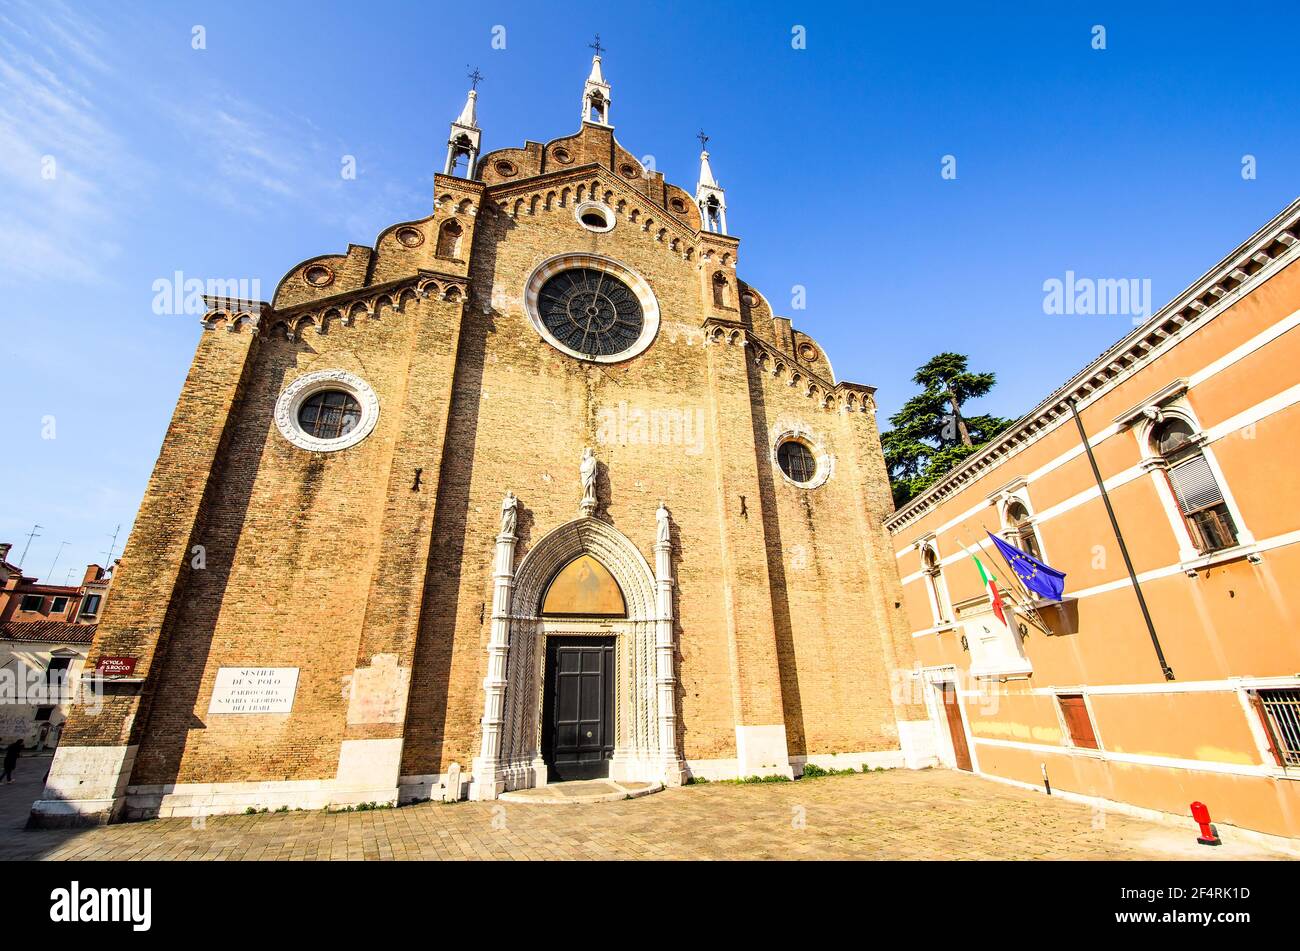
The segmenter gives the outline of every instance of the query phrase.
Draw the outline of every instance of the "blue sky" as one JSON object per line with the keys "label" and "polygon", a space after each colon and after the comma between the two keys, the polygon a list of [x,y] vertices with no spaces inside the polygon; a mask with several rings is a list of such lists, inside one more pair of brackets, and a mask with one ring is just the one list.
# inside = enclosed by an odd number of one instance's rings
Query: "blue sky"
{"label": "blue sky", "polygon": [[[200,333],[195,317],[153,313],[154,282],[180,271],[187,277],[260,279],[264,298],[300,259],[370,242],[385,225],[426,215],[450,120],[463,104],[468,64],[483,70],[479,115],[486,150],[555,137],[576,130],[592,32],[601,32],[619,141],[693,192],[701,126],[709,133],[714,171],[727,191],[730,230],[741,238],[740,273],[825,347],[840,378],[878,386],[882,424],[912,391],[912,370],[940,349],[970,353],[972,367],[997,371],[1000,385],[977,409],[1017,417],[1133,325],[1131,317],[1045,315],[1043,282],[1066,275],[1149,280],[1157,308],[1300,194],[1300,79],[1292,67],[1299,16],[1251,6],[1093,4],[1041,4],[933,5],[906,17],[893,5],[694,4],[116,3],[0,2],[0,364],[4,383],[5,447],[0,456],[0,538],[17,544],[40,522],[24,569],[55,581],[105,554],[114,526],[129,529]],[[806,310],[790,308],[794,286],[806,287]],[[1242,178],[1244,155],[1255,156],[1257,177]],[[345,156],[356,157],[356,179],[341,177]],[[1105,26],[1105,50],[1093,49],[1093,26]],[[956,178],[941,176],[944,155],[956,158]],[[807,48],[792,45],[794,27],[804,27]],[[493,49],[494,27],[504,27],[505,49]],[[193,49],[194,26],[202,26],[206,49]]]}

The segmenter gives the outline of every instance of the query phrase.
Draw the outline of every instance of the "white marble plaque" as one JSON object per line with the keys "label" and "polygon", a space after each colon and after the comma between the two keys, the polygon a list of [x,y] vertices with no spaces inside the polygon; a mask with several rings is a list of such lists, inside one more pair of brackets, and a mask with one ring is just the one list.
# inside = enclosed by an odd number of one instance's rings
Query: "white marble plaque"
{"label": "white marble plaque", "polygon": [[243,667],[223,667],[218,670],[212,696],[208,710],[208,714],[251,714],[286,713],[291,711],[299,672],[299,668]]}

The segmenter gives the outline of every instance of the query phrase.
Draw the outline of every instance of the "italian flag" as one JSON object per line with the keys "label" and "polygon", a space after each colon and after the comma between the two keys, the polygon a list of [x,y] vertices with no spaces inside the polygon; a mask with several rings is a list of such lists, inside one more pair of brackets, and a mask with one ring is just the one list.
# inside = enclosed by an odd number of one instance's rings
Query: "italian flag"
{"label": "italian flag", "polygon": [[977,556],[972,555],[989,597],[994,613],[1004,626],[1009,626],[1004,613],[1000,594],[996,584],[996,579],[986,571],[985,567]]}

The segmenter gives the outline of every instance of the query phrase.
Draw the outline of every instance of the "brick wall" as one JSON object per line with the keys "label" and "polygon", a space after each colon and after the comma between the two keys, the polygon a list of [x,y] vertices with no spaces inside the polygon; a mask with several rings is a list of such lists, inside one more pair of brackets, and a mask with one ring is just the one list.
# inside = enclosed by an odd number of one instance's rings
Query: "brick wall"
{"label": "brick wall", "polygon": [[[757,346],[792,348],[790,327],[736,279],[736,239],[695,233],[695,209],[676,217],[646,199],[684,193],[657,180],[636,188],[613,170],[579,165],[631,159],[595,126],[565,141],[576,161],[550,178],[491,185],[437,176],[435,214],[408,224],[422,235],[417,247],[403,246],[393,226],[370,248],[315,259],[336,269],[332,286],[311,289],[291,270],[251,350],[248,335],[206,329],[91,653],[138,655],[149,678],[138,718],[133,698],[71,728],[84,743],[141,739],[133,784],[332,778],[342,740],[405,736],[402,774],[434,773],[477,755],[499,501],[508,489],[521,499],[517,561],[547,532],[578,515],[580,455],[592,445],[599,461],[599,512],[650,556],[660,498],[673,516],[681,735],[688,760],[733,757],[736,725],[785,723],[792,755],[897,747],[889,670],[911,659],[893,616],[898,581],[880,522],[889,497],[873,414],[789,384],[756,365]],[[642,356],[600,366],[573,360],[539,339],[524,310],[523,284],[538,263],[559,252],[589,252],[617,259],[650,282],[662,312],[658,336]],[[363,441],[342,453],[309,453],[286,442],[272,420],[276,397],[298,375],[329,367],[364,377],[381,399],[378,427]],[[302,668],[291,714],[209,718],[205,713],[218,667],[245,664]],[[468,278],[468,301],[402,294],[345,324],[348,306],[311,324],[274,329],[277,313],[338,294],[410,278],[422,270]],[[401,722],[348,724],[352,682],[382,654],[411,672]],[[787,427],[805,428],[833,460],[834,473],[824,486],[808,491],[785,483],[774,463],[771,440]],[[576,191],[593,188],[620,211],[613,231],[593,234],[573,218]],[[464,229],[460,260],[436,257],[436,231],[453,215]],[[709,282],[717,271],[729,280],[729,307],[715,309]],[[736,341],[706,342],[706,318],[738,330]],[[189,567],[195,544],[205,546],[206,568]],[[658,439],[638,421],[657,413]],[[542,159],[522,149],[515,164]]]}

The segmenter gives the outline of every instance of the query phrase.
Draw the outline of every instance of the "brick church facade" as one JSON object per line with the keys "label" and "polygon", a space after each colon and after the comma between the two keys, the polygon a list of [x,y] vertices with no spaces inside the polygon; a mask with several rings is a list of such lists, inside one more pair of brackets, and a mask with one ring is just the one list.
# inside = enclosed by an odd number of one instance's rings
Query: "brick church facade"
{"label": "brick church facade", "polygon": [[826,353],[738,275],[739,240],[728,232],[726,198],[704,151],[695,194],[669,183],[619,144],[610,121],[611,90],[596,56],[584,90],[582,123],[575,135],[481,154],[475,91],[453,125],[431,215],[389,226],[374,242],[295,265],[265,305],[213,302],[88,659],[131,674],[92,681],[103,696],[70,718],[34,819],[48,823],[445,798],[492,799],[510,790],[592,775],[645,784],[798,772],[805,763],[898,766],[930,763],[926,710],[895,690],[895,672],[915,665],[886,519],[893,511],[869,386],[836,380]]}

